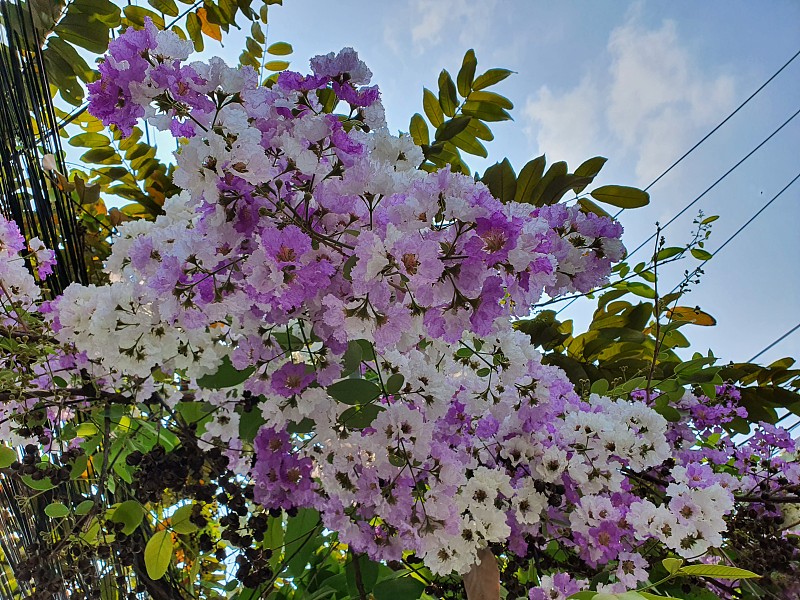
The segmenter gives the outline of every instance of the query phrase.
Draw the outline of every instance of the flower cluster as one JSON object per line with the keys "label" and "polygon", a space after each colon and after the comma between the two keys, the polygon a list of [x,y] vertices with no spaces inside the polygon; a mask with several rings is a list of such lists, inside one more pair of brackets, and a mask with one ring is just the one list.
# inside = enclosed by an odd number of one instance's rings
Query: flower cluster
{"label": "flower cluster", "polygon": [[41,279],[51,273],[54,262],[54,252],[46,248],[39,238],[32,238],[27,245],[17,225],[0,214],[0,287],[0,325],[11,325],[19,321],[19,311],[36,311],[36,303],[41,294],[34,278],[26,267],[25,258],[20,254],[27,250],[31,261],[37,265],[37,274]]}
{"label": "flower cluster", "polygon": [[[668,423],[649,394],[618,398],[579,393],[559,368],[547,364],[510,321],[527,315],[541,296],[587,291],[603,282],[624,252],[619,223],[571,207],[500,203],[482,183],[444,169],[430,174],[418,169],[424,156],[409,136],[388,133],[378,88],[368,85],[372,74],[351,49],[312,59],[310,74],[286,72],[262,87],[254,70],[229,68],[220,59],[186,64],[192,45],[147,23],[142,31],[131,28],[111,43],[99,80],[90,85],[90,113],[128,133],[140,117],[180,139],[174,181],[183,191],[167,200],[158,219],[124,223],[107,264],[112,283],[101,287],[72,285],[47,311],[56,338],[75,349],[62,370],[94,375],[111,392],[134,380],[137,400],[161,391],[168,406],[190,399],[211,408],[199,441],[225,447],[231,470],[253,478],[254,500],[270,510],[313,508],[341,541],[377,560],[397,560],[411,550],[436,574],[468,571],[484,547],[498,543],[520,558],[535,556],[553,539],[594,570],[610,565],[612,593],[632,588],[648,578],[644,546],[692,559],[721,544],[734,506],[734,496],[787,485],[753,467],[753,455],[788,473],[784,481],[800,482],[795,463],[773,458],[773,449],[798,450],[780,430],[764,429],[751,445],[736,450],[719,425],[740,415],[734,388],[719,388],[715,402],[688,394],[678,405],[685,419]],[[562,598],[587,587],[587,581],[561,574],[543,576],[529,598]],[[11,226],[0,219],[0,252],[15,257],[22,242]],[[35,285],[19,273],[14,294],[31,304],[36,297]],[[243,439],[241,430],[255,417],[265,421],[255,438]],[[698,435],[715,438],[701,448],[694,445]]]}

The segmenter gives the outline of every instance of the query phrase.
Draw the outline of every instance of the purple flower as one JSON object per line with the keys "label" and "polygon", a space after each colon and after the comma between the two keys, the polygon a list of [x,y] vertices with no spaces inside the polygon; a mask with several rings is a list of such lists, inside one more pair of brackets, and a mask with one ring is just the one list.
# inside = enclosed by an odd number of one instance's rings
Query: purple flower
{"label": "purple flower", "polygon": [[309,506],[313,503],[315,496],[314,490],[315,485],[311,477],[313,464],[310,458],[300,456],[291,443],[290,436],[286,431],[268,427],[262,427],[255,439],[256,457],[253,472],[255,481],[254,500],[269,509],[286,509]]}
{"label": "purple flower", "polygon": [[323,76],[331,79],[340,78],[355,85],[364,85],[368,84],[372,76],[371,72],[363,62],[359,59],[356,51],[349,47],[345,47],[337,54],[331,53],[317,56],[311,59],[310,63],[313,73],[318,76]]}
{"label": "purple flower", "polygon": [[306,366],[302,363],[297,363],[287,362],[272,375],[271,382],[273,391],[282,396],[287,398],[300,393],[305,389],[314,381],[315,377],[313,373],[306,373]]}

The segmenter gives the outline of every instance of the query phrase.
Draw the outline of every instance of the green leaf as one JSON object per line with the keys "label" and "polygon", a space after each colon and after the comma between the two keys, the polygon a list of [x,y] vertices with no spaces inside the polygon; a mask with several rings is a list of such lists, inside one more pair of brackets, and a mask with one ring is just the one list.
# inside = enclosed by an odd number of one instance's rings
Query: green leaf
{"label": "green leaf", "polygon": [[125,535],[130,535],[137,529],[142,522],[145,512],[144,508],[137,500],[126,500],[119,505],[114,511],[111,516],[111,521],[117,523],[121,523],[125,526],[122,531]]}
{"label": "green leaf", "polygon": [[172,538],[170,530],[160,530],[153,535],[148,541],[144,551],[144,560],[148,576],[153,580],[157,580],[164,576],[169,566],[173,552]]}
{"label": "green leaf", "polygon": [[544,204],[542,199],[551,183],[557,178],[566,176],[568,171],[567,163],[563,161],[559,161],[550,165],[545,174],[541,178],[531,193],[529,202],[537,206],[541,206]]}
{"label": "green leaf", "polygon": [[610,214],[602,209],[596,204],[590,200],[586,198],[580,198],[577,203],[581,209],[585,213],[591,213],[607,218],[612,218]]}
{"label": "green leaf", "polygon": [[322,105],[322,110],[327,114],[332,113],[338,104],[339,100],[334,91],[329,88],[323,88],[317,92],[319,100]]}
{"label": "green leaf", "polygon": [[344,376],[348,375],[357,369],[361,362],[363,353],[360,345],[354,340],[350,340],[348,344],[347,348],[342,358],[343,371],[342,374]]}
{"label": "green leaf", "polygon": [[284,550],[285,556],[289,561],[287,566],[290,574],[296,576],[304,571],[310,557],[319,545],[312,542],[319,530],[320,522],[319,513],[314,509],[301,508],[295,516],[288,519],[285,536],[286,542]]}
{"label": "green leaf", "polygon": [[[479,142],[475,136],[466,129],[464,131],[453,137],[451,141],[455,146],[468,153],[476,156],[487,157],[488,153],[484,145]],[[474,119],[470,119],[470,121],[474,121]]]}
{"label": "green leaf", "polygon": [[477,64],[477,60],[473,49],[469,49],[465,54],[462,63],[462,65],[457,75],[457,85],[458,91],[461,96],[466,98],[469,95],[474,79],[475,72]]}
{"label": "green leaf", "polygon": [[684,248],[678,247],[667,247],[659,251],[656,255],[656,260],[663,261],[674,257],[684,252]]}
{"label": "green leaf", "polygon": [[80,424],[76,429],[76,436],[86,438],[96,434],[99,430],[96,424],[87,421]]}
{"label": "green leaf", "polygon": [[99,133],[91,133],[83,133],[70,138],[68,142],[70,146],[79,147],[92,148],[105,147],[110,145],[111,141],[107,136]]}
{"label": "green leaf", "polygon": [[52,489],[57,486],[54,485],[49,477],[45,477],[39,480],[35,480],[29,475],[25,475],[20,478],[26,485],[32,489],[40,491],[44,491]]}
{"label": "green leaf", "polygon": [[276,72],[285,70],[289,67],[290,61],[278,60],[276,61],[269,61],[264,64],[264,67],[268,70]]}
{"label": "green leaf", "polygon": [[583,591],[570,595],[567,600],[591,600],[597,595],[597,591]]}
{"label": "green leaf", "polygon": [[431,91],[424,87],[423,92],[423,109],[431,124],[437,128],[444,122],[444,114],[437,98]]}
{"label": "green leaf", "polygon": [[710,260],[713,256],[710,252],[699,248],[693,248],[690,250],[693,257],[697,259],[702,261],[706,261]]}
{"label": "green leaf", "polygon": [[75,509],[75,514],[81,516],[89,513],[89,512],[94,505],[94,500],[84,500],[77,505]]}
{"label": "green leaf", "polygon": [[653,288],[644,283],[640,282],[627,282],[625,285],[628,291],[642,297],[650,299],[655,299],[655,292]]}
{"label": "green leaf", "polygon": [[576,186],[585,185],[591,182],[591,177],[580,177],[570,174],[562,174],[554,177],[546,187],[537,200],[537,205],[541,206],[554,204],[560,201],[564,195],[568,191]]}
{"label": "green leaf", "polygon": [[439,97],[438,95],[439,103],[445,115],[449,117],[454,117],[458,104],[458,97],[456,91],[456,87],[448,71],[442,70],[438,79]]}
{"label": "green leaf", "polygon": [[205,375],[197,380],[198,385],[202,388],[209,389],[219,389],[236,386],[244,382],[255,371],[255,367],[249,367],[243,370],[238,370],[232,365],[229,356],[224,356],[222,363],[218,369],[214,374]]}
{"label": "green leaf", "polygon": [[340,424],[352,429],[362,429],[370,426],[381,411],[384,409],[375,404],[366,404],[351,407],[344,411],[340,416],[338,420]]}
{"label": "green leaf", "polygon": [[251,26],[251,36],[260,44],[264,44],[266,40],[263,30],[258,22],[254,21]]}
{"label": "green leaf", "polygon": [[673,574],[677,573],[684,564],[684,560],[675,558],[666,558],[662,560],[662,564],[669,574]]}
{"label": "green leaf", "polygon": [[640,189],[626,186],[608,185],[595,189],[590,193],[593,198],[601,202],[621,208],[630,209],[646,206],[649,202],[649,194]]}
{"label": "green leaf", "polygon": [[480,102],[485,102],[499,106],[501,108],[510,110],[513,109],[513,103],[507,98],[499,94],[493,92],[479,91],[474,91],[469,96],[469,101]]}
{"label": "green leaf", "polygon": [[365,590],[372,590],[377,580],[379,573],[379,563],[371,560],[365,555],[354,556],[347,563],[345,567],[345,571],[347,583],[351,598],[358,598],[359,594],[356,582],[355,567],[355,563],[358,563],[361,581]]}
{"label": "green leaf", "polygon": [[[91,69],[84,58],[78,53],[74,46],[65,42],[64,40],[57,36],[51,36],[47,41],[47,48],[45,52],[55,52],[63,59],[64,64],[68,66],[70,71],[81,79],[86,82],[90,82],[94,75]],[[119,9],[117,9],[117,14],[119,13]]]}
{"label": "green leaf", "polygon": [[521,203],[530,203],[533,192],[543,175],[546,162],[545,156],[543,155],[528,162],[522,169],[517,180],[517,185],[514,200]]}
{"label": "green leaf", "polygon": [[120,26],[120,8],[110,0],[74,0],[70,5],[69,10],[80,13],[89,18],[98,20],[108,26],[114,28]]}
{"label": "green leaf", "polygon": [[275,42],[268,47],[267,50],[268,53],[277,56],[283,56],[290,55],[293,51],[292,45],[286,42]]}
{"label": "green leaf", "polygon": [[701,225],[709,224],[719,219],[719,215],[713,215],[708,217],[707,217],[701,221]]}
{"label": "green leaf", "polygon": [[87,15],[74,11],[68,11],[66,15],[55,29],[56,33],[63,39],[69,42],[96,54],[102,54],[107,50],[109,39],[109,27],[95,18],[87,18]]}
{"label": "green leaf", "polygon": [[638,594],[647,600],[681,600],[670,596],[662,596],[643,591],[639,591]]}
{"label": "green leaf", "polygon": [[590,390],[591,394],[605,395],[609,388],[609,382],[605,379],[600,379],[592,383]]}
{"label": "green leaf", "polygon": [[502,202],[507,203],[513,201],[515,196],[517,185],[516,177],[513,168],[507,158],[500,163],[497,163],[486,170],[481,180],[489,189],[494,197]]}
{"label": "green leaf", "polygon": [[52,518],[62,518],[70,514],[70,510],[67,506],[60,502],[54,502],[47,505],[44,509],[46,515]]}
{"label": "green leaf", "polygon": [[424,119],[419,113],[415,113],[411,119],[409,131],[416,145],[421,146],[430,144],[429,130],[427,124]]}
{"label": "green leaf", "polygon": [[387,393],[391,394],[395,394],[400,391],[403,386],[404,382],[404,378],[402,374],[398,373],[393,373],[387,380],[385,384],[385,388]]}
{"label": "green leaf", "polygon": [[189,37],[193,41],[195,50],[197,52],[201,52],[204,48],[204,42],[202,32],[202,24],[197,14],[191,11],[186,18],[186,25]]}
{"label": "green leaf", "polygon": [[484,74],[477,77],[474,81],[472,87],[473,90],[480,90],[500,82],[512,74],[511,70],[499,68],[488,69]]}
{"label": "green leaf", "polygon": [[366,404],[377,398],[381,395],[381,391],[380,387],[364,379],[343,379],[327,387],[327,391],[333,398],[345,404],[352,405],[361,405]]}
{"label": "green leaf", "polygon": [[[585,161],[575,170],[574,175],[581,177],[588,177],[592,179],[598,174],[604,165],[607,159],[603,157],[595,157]],[[581,193],[585,188],[586,184],[574,186],[573,191],[577,194]]]}
{"label": "green leaf", "polygon": [[164,19],[160,15],[153,11],[139,6],[129,5],[124,8],[123,11],[125,16],[130,22],[139,27],[144,27],[145,22],[145,18],[150,18],[158,29],[163,29],[165,25]]}
{"label": "green leaf", "polygon": [[187,504],[180,507],[175,511],[170,519],[170,525],[172,530],[180,534],[189,534],[198,531],[199,527],[190,521],[193,508],[192,504]]}
{"label": "green leaf", "polygon": [[376,600],[417,600],[421,595],[425,587],[424,583],[416,579],[408,576],[391,579],[387,579],[380,582],[374,587],[373,594]]}
{"label": "green leaf", "polygon": [[[263,51],[260,45],[252,38],[248,37],[245,42],[246,49],[249,56],[260,59],[263,55]],[[258,64],[258,62],[255,63]]]}
{"label": "green leaf", "polygon": [[460,116],[448,120],[438,127],[435,134],[435,139],[437,142],[441,142],[449,140],[463,131],[467,126],[471,118],[467,116]]}
{"label": "green leaf", "polygon": [[513,120],[509,113],[498,105],[487,102],[470,101],[465,102],[462,109],[463,114],[475,117],[484,121],[491,122],[496,122],[508,120]]}
{"label": "green leaf", "polygon": [[245,417],[240,419],[239,428],[239,435],[240,439],[252,443],[261,427],[266,421],[260,412],[261,411],[254,411],[250,413],[244,413]]}
{"label": "green leaf", "polygon": [[681,568],[679,573],[685,575],[709,577],[719,579],[740,579],[759,578],[760,575],[744,569],[722,565],[689,565]]}
{"label": "green leaf", "polygon": [[14,462],[18,460],[18,455],[14,449],[4,445],[0,445],[0,468],[7,468]]}
{"label": "green leaf", "polygon": [[489,127],[481,121],[477,119],[471,119],[469,124],[465,131],[477,138],[486,141],[490,141],[494,139],[494,136]]}
{"label": "green leaf", "polygon": [[177,5],[174,0],[148,0],[148,3],[156,10],[171,17],[175,17],[179,15],[179,10]]}
{"label": "green leaf", "polygon": [[97,147],[88,151],[81,156],[81,160],[84,162],[100,164],[117,164],[121,163],[121,158],[114,148],[108,146],[103,147]]}

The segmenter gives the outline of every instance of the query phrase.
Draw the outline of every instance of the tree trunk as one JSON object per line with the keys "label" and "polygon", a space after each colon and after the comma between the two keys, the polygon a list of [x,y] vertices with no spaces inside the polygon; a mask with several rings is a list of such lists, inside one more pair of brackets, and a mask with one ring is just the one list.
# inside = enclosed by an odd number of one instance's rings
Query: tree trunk
{"label": "tree trunk", "polygon": [[496,558],[488,548],[483,548],[478,554],[479,562],[472,567],[470,571],[463,576],[463,580],[468,600],[500,600],[500,576]]}

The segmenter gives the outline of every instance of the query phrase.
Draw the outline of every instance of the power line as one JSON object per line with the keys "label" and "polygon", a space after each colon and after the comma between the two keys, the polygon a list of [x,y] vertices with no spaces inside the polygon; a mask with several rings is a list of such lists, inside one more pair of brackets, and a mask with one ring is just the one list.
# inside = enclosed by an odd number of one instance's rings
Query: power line
{"label": "power line", "polygon": [[[775,72],[758,88],[739,105],[724,119],[688,150],[647,186],[644,191],[648,190],[688,156],[735,115],[759,93],[785,69],[800,55],[800,49],[794,55]],[[615,218],[625,210],[623,207],[615,216]]]}
{"label": "power line", "polygon": [[[663,172],[652,181],[643,191],[647,191],[687,157],[734,116],[794,61],[800,54],[800,49],[791,57],[726,117],[688,150],[675,161]],[[750,153],[725,174],[682,211],[667,223],[667,226],[676,219],[714,187],[742,162],[748,158]],[[558,314],[568,307],[585,294],[580,294],[575,296],[556,313]],[[628,256],[628,258],[655,237],[651,236],[632,252]],[[623,208],[614,215],[615,220],[625,209]],[[752,151],[757,151],[769,138]],[[783,125],[773,133],[770,138],[781,129]],[[796,112],[789,120],[793,119],[797,114]]]}
{"label": "power line", "polygon": [[[765,210],[787,190],[792,185],[800,178],[800,173],[799,173],[791,180],[778,192],[768,201],[730,236],[712,253],[712,257],[716,256],[735,238],[747,227]],[[684,281],[691,279],[694,275],[698,273],[702,267],[702,264],[685,277]],[[671,293],[680,288],[680,283],[673,288]]]}
{"label": "power line", "polygon": [[[667,222],[661,229],[662,231],[671,224],[712,190],[720,183],[731,173],[762,147],[779,132],[795,118],[800,114],[800,109],[799,109],[785,121],[775,130],[722,175],[697,197],[690,202]],[[627,260],[651,241],[655,238],[656,234],[652,234],[631,252],[626,257]],[[577,294],[570,299],[569,302],[556,312],[558,315],[585,294]],[[567,300],[566,297],[557,300]]]}
{"label": "power line", "polygon": [[[799,109],[785,121],[767,137],[729,169],[697,197],[689,203],[668,221],[661,229],[662,231],[671,224],[712,190],[730,174],[761,148],[795,118],[800,114],[800,109]],[[634,254],[655,238],[656,233],[652,235],[644,241],[627,256],[626,260]]]}
{"label": "power line", "polygon": [[747,361],[751,363],[776,345],[792,334],[800,328],[800,323],[799,323],[786,332],[755,355]]}

